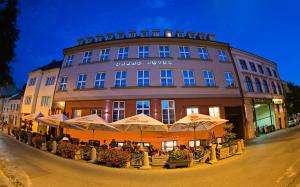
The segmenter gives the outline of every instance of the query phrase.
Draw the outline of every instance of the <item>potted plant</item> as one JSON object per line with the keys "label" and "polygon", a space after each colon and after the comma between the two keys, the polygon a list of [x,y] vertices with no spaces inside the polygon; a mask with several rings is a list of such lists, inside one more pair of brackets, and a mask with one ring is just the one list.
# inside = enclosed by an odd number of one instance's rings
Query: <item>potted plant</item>
{"label": "potted plant", "polygon": [[192,157],[193,157],[189,150],[183,149],[185,150],[183,150],[177,149],[179,150],[175,150],[170,153],[169,158],[167,164],[167,165],[169,168],[184,167],[189,167],[191,163]]}
{"label": "potted plant", "polygon": [[75,155],[75,152],[79,149],[76,145],[68,143],[63,142],[61,143],[57,146],[57,153],[61,155],[61,156],[65,158],[69,158],[73,159]]}
{"label": "potted plant", "polygon": [[104,163],[107,165],[105,166],[114,167],[119,167],[119,168],[128,166],[128,162],[130,161],[130,153],[127,151],[120,150],[114,149],[107,149],[109,150],[101,151],[99,153],[98,158],[100,163]]}
{"label": "potted plant", "polygon": [[130,165],[136,167],[141,167],[143,165],[143,161],[144,157],[143,151],[136,151],[131,153],[130,154]]}
{"label": "potted plant", "polygon": [[228,123],[224,125],[225,134],[224,135],[224,141],[222,145],[222,148],[218,149],[218,153],[219,159],[227,158],[228,157],[233,155],[236,149],[236,143],[235,145],[236,138],[236,134],[232,132],[232,130],[234,127],[232,123]]}

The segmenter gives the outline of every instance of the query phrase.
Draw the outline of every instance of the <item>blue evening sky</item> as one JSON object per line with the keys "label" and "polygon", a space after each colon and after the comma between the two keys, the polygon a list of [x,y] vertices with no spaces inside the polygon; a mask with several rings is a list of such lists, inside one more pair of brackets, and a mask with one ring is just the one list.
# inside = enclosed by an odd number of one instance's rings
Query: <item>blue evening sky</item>
{"label": "blue evening sky", "polygon": [[256,54],[277,62],[280,75],[283,80],[292,81],[300,86],[300,69],[298,65],[300,46],[300,16],[299,12],[300,2],[293,2],[274,0],[251,0],[246,1],[240,0],[161,0],[82,0],[25,0],[20,3],[20,12],[17,25],[21,31],[16,51],[16,59],[13,65],[15,81],[20,88],[26,82],[28,72],[55,59],[63,59],[62,50],[75,45],[78,38],[85,37],[102,33],[146,29],[167,29],[199,32],[214,33],[218,41],[228,42],[233,46]]}

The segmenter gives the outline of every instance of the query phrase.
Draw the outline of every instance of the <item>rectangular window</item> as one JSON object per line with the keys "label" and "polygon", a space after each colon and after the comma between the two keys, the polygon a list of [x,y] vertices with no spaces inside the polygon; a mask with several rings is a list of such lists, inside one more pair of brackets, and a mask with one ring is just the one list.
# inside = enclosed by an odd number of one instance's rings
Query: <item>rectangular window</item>
{"label": "rectangular window", "polygon": [[207,49],[203,47],[199,47],[198,50],[199,54],[199,58],[203,60],[205,60],[209,59],[209,57]]}
{"label": "rectangular window", "polygon": [[31,104],[32,96],[26,96],[25,99],[24,104],[26,105],[30,105]]}
{"label": "rectangular window", "polygon": [[67,56],[67,57],[65,61],[65,67],[67,67],[72,66],[73,60],[74,55],[71,55]]}
{"label": "rectangular window", "polygon": [[118,51],[118,59],[127,59],[128,57],[128,47],[120,47]]}
{"label": "rectangular window", "polygon": [[170,53],[169,46],[161,45],[163,46],[159,46],[159,52],[160,56],[158,57],[163,58],[169,58],[170,57]]}
{"label": "rectangular window", "polygon": [[92,62],[91,61],[92,52],[90,51],[86,51],[84,54],[82,62],[83,64],[88,63]]}
{"label": "rectangular window", "polygon": [[55,81],[55,77],[47,77],[46,82],[45,86],[46,84],[46,86],[53,85],[54,85]]}
{"label": "rectangular window", "polygon": [[204,85],[209,87],[213,87],[215,86],[214,73],[211,71],[203,71]]}
{"label": "rectangular window", "polygon": [[180,58],[190,58],[190,56],[189,47],[185,46],[180,46],[179,49]]}
{"label": "rectangular window", "polygon": [[83,116],[82,115],[82,110],[78,109],[74,109],[73,112],[72,118],[75,118]]}
{"label": "rectangular window", "polygon": [[213,117],[217,117],[220,118],[220,108],[218,107],[209,107],[209,115]]}
{"label": "rectangular window", "polygon": [[112,120],[113,122],[116,121],[120,120],[125,118],[125,101],[114,101],[113,104],[113,110],[112,114],[113,112]]}
{"label": "rectangular window", "polygon": [[144,100],[146,101],[137,101],[136,104],[136,114],[144,113],[146,115],[150,116],[150,101]]}
{"label": "rectangular window", "polygon": [[94,114],[98,115],[100,118],[102,115],[102,110],[100,109],[91,109],[91,113],[90,111],[91,115]]}
{"label": "rectangular window", "polygon": [[137,86],[149,86],[150,84],[150,78],[149,71],[143,70],[138,70],[137,73]]}
{"label": "rectangular window", "polygon": [[226,87],[234,87],[235,86],[233,74],[230,72],[224,72],[224,75]]}
{"label": "rectangular window", "polygon": [[173,100],[162,100],[162,122],[165,124],[173,124],[175,121],[175,101]]}
{"label": "rectangular window", "polygon": [[52,96],[42,96],[41,101],[41,106],[49,106],[50,105],[51,97]]}
{"label": "rectangular window", "polygon": [[161,80],[160,82],[161,86],[171,86],[173,85],[172,70],[161,70],[160,75]]}
{"label": "rectangular window", "polygon": [[262,65],[258,64],[257,64],[259,72],[262,74],[264,74],[264,71]]}
{"label": "rectangular window", "polygon": [[273,69],[273,74],[277,79],[278,77],[277,72]]}
{"label": "rectangular window", "polygon": [[163,141],[162,144],[162,150],[164,151],[168,151],[166,152],[171,151],[175,150],[175,149],[177,145],[177,142],[175,141]]}
{"label": "rectangular window", "polygon": [[187,115],[189,115],[193,113],[199,113],[199,111],[198,107],[189,107],[185,109],[187,110],[186,111]]}
{"label": "rectangular window", "polygon": [[100,50],[100,59],[98,59],[102,62],[109,61],[109,57],[110,49],[104,49]]}
{"label": "rectangular window", "polygon": [[76,89],[80,89],[78,90],[82,89],[85,89],[86,85],[87,75],[85,74],[80,74],[78,77],[77,86],[76,84]]}
{"label": "rectangular window", "polygon": [[253,62],[249,62],[251,70],[254,72],[258,72],[257,71],[255,64]]}
{"label": "rectangular window", "polygon": [[65,76],[61,78],[59,86],[59,90],[62,91],[66,90],[68,79],[68,78],[69,77]]}
{"label": "rectangular window", "polygon": [[244,70],[248,70],[248,67],[245,60],[240,60],[242,59],[239,60],[241,68]]}
{"label": "rectangular window", "polygon": [[126,87],[126,80],[127,72],[125,71],[118,71],[117,73],[116,71],[115,83],[115,87]]}
{"label": "rectangular window", "polygon": [[273,76],[272,75],[270,68],[266,67],[268,68],[266,68],[269,76]]}
{"label": "rectangular window", "polygon": [[28,86],[34,86],[36,82],[36,78],[31,78],[29,81]]}
{"label": "rectangular window", "polygon": [[100,72],[96,74],[94,85],[94,88],[104,88],[105,76],[107,75],[103,72]]}
{"label": "rectangular window", "polygon": [[195,86],[195,83],[194,72],[190,70],[183,70],[183,80],[184,86]]}
{"label": "rectangular window", "polygon": [[139,46],[138,57],[141,58],[148,58],[149,56],[149,46]]}
{"label": "rectangular window", "polygon": [[224,62],[228,62],[228,60],[229,62],[228,57],[225,51],[223,50],[218,50],[219,61]]}

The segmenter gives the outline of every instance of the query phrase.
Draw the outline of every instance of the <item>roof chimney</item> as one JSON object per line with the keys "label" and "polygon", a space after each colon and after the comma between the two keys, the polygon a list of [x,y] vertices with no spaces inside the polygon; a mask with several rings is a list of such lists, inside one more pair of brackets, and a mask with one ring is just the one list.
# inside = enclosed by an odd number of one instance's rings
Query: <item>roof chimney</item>
{"label": "roof chimney", "polygon": [[102,34],[97,34],[96,37],[96,41],[98,42],[103,41],[104,38]]}

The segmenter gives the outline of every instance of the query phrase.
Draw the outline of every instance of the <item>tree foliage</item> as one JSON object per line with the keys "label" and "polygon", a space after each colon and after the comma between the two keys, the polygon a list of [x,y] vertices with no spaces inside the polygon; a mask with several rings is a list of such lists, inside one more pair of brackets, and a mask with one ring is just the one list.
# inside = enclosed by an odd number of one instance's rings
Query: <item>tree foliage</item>
{"label": "tree foliage", "polygon": [[289,115],[300,113],[300,87],[290,82],[290,83],[286,84],[288,85],[288,89],[286,94],[286,98],[287,110]]}
{"label": "tree foliage", "polygon": [[15,51],[16,43],[19,37],[19,31],[16,26],[18,10],[17,6],[18,4],[18,0],[0,0],[0,86],[5,86],[9,85],[13,83],[13,79],[11,75],[11,64],[14,59],[15,55]]}

